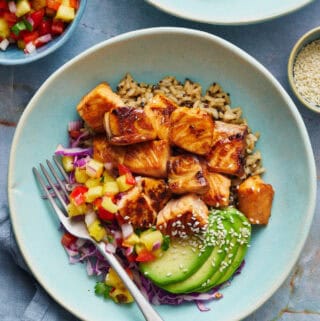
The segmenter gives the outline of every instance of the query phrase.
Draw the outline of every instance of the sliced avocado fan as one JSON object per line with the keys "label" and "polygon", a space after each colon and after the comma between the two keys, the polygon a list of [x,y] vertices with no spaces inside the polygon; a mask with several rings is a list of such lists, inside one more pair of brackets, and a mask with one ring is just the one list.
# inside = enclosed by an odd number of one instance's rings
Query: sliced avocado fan
{"label": "sliced avocado fan", "polygon": [[207,230],[200,238],[201,242],[199,246],[199,237],[196,244],[194,241],[179,239],[173,239],[169,248],[162,256],[151,262],[140,264],[140,269],[142,273],[160,287],[171,293],[176,293],[205,292],[214,287],[228,280],[234,273],[241,263],[246,253],[251,234],[251,225],[243,214],[233,207],[231,207],[221,210],[212,210],[209,217],[209,222]]}

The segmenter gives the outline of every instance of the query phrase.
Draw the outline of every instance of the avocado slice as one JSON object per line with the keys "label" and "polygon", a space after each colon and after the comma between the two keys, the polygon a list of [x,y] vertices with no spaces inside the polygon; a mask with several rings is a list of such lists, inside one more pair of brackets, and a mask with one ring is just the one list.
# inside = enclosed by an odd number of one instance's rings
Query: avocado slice
{"label": "avocado slice", "polygon": [[186,239],[179,239],[173,238],[170,243],[169,249],[161,253],[163,254],[155,260],[150,262],[140,263],[139,268],[142,273],[160,287],[173,283],[185,280],[186,279],[201,267],[213,250],[213,247],[208,246],[204,247],[202,242],[199,238],[193,237]]}
{"label": "avocado slice", "polygon": [[[221,263],[227,255],[224,244],[227,242],[230,242],[230,235],[229,231],[232,227],[232,224],[224,216],[222,219],[222,223],[226,232],[224,238],[223,237],[224,242],[222,242],[217,246],[213,247],[213,250],[210,255],[200,268],[193,274],[186,279],[182,281],[164,286],[162,288],[169,292],[178,294],[192,292],[200,286],[203,285],[205,286],[208,279],[214,273],[218,270]],[[217,231],[217,224],[214,224],[212,231]]]}
{"label": "avocado slice", "polygon": [[247,251],[249,240],[250,242],[251,226],[248,222],[248,224],[245,223],[246,219],[244,220],[242,217],[243,223],[243,225],[246,229],[246,227],[250,229],[250,233],[248,237],[245,237],[246,242],[242,243],[241,238],[236,241],[240,244],[239,245],[236,255],[233,258],[232,262],[227,269],[224,274],[221,278],[217,280],[217,285],[221,284],[229,280],[238,268],[243,260]]}
{"label": "avocado slice", "polygon": [[[235,245],[230,249],[228,254],[224,260],[221,264],[220,269],[217,271],[207,280],[206,285],[195,290],[195,292],[206,292],[215,286],[221,284],[229,279],[234,273],[237,269],[241,263],[246,253],[246,252],[250,238],[251,230],[251,226],[246,217],[242,213],[235,209],[229,212],[231,213],[233,222],[238,221],[238,224],[234,224],[234,230],[237,234],[233,237],[231,243]],[[241,236],[238,235],[241,233]]]}
{"label": "avocado slice", "polygon": [[213,210],[209,218],[209,223],[207,231],[201,239],[193,237],[188,239],[172,239],[169,249],[161,254],[162,256],[153,261],[140,264],[140,269],[142,273],[160,287],[172,293],[202,292],[222,283],[231,277],[242,261],[245,254],[250,237],[251,230],[251,226],[244,215],[235,208],[231,207],[223,210]]}

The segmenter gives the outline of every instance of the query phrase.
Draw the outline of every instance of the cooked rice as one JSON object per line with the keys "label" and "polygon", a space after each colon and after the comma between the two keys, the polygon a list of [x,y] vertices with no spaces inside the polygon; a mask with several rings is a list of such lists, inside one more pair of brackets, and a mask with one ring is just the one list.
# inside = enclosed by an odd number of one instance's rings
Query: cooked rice
{"label": "cooked rice", "polygon": [[[211,114],[215,120],[220,120],[228,123],[241,124],[247,124],[246,120],[242,117],[242,109],[239,107],[231,108],[230,94],[225,92],[218,83],[213,83],[206,91],[204,95],[202,93],[202,88],[200,84],[187,79],[182,83],[172,76],[165,77],[159,81],[156,85],[152,85],[135,81],[130,74],[126,74],[117,87],[117,92],[124,101],[125,104],[134,107],[144,107],[149,100],[155,95],[160,93],[165,95],[180,106],[184,106],[192,108],[200,108]],[[249,133],[246,140],[247,145],[245,161],[245,177],[261,174],[266,170],[262,166],[262,160],[260,152],[255,150],[255,145],[260,136],[259,133],[252,133],[249,127]],[[240,183],[236,179],[233,185]]]}

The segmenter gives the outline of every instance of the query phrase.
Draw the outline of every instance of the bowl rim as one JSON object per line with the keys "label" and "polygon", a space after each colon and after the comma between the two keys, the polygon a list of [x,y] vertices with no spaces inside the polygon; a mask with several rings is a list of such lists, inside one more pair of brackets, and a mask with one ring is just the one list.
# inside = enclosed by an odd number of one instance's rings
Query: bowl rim
{"label": "bowl rim", "polygon": [[[43,51],[28,55],[26,53],[25,56],[21,58],[13,59],[2,57],[0,51],[0,65],[4,65],[11,66],[27,64],[33,62],[42,58],[50,54],[62,46],[72,35],[72,34],[78,25],[82,17],[85,10],[87,4],[87,0],[81,0],[75,19],[69,25],[66,30],[62,35],[58,37],[56,42],[47,48],[43,47],[44,49]],[[5,54],[5,50],[4,52],[3,53]]]}
{"label": "bowl rim", "polygon": [[[279,288],[288,276],[300,256],[309,233],[316,206],[316,167],[313,152],[307,131],[301,116],[295,106],[294,102],[283,88],[278,80],[259,62],[253,57],[240,48],[228,41],[220,37],[207,32],[194,29],[177,27],[153,27],[128,32],[103,41],[93,46],[71,59],[56,70],[41,86],[36,92],[26,107],[20,119],[13,138],[10,154],[8,173],[8,190],[9,208],[11,208],[14,202],[12,194],[10,190],[13,185],[13,172],[17,143],[23,129],[25,122],[37,103],[39,97],[45,92],[52,82],[75,63],[80,60],[105,47],[134,38],[142,37],[161,34],[177,34],[179,35],[199,37],[204,40],[217,43],[234,52],[240,55],[266,76],[286,102],[294,121],[295,121],[300,132],[304,139],[306,151],[309,157],[307,158],[308,166],[310,173],[314,179],[311,185],[310,201],[305,215],[307,223],[301,237],[295,254],[284,268],[281,274],[278,274],[269,290],[262,297],[257,300],[255,305],[249,307],[239,316],[239,320],[244,318],[251,314],[265,303]],[[41,276],[25,254],[24,245],[17,232],[15,221],[15,214],[10,211],[10,218],[12,222],[13,231],[25,262],[32,273],[48,294],[59,304],[65,309],[77,317],[81,319],[81,316],[53,293],[46,285]]]}
{"label": "bowl rim", "polygon": [[318,34],[319,41],[320,39],[320,27],[315,27],[304,34],[297,40],[290,53],[288,61],[287,70],[288,78],[290,86],[292,91],[301,103],[306,107],[316,113],[320,114],[320,105],[318,108],[316,105],[309,102],[301,95],[296,86],[296,84],[293,75],[293,70],[295,61],[297,56],[302,49],[304,47],[308,44],[315,40],[316,39],[311,40],[309,38],[313,36]]}
{"label": "bowl rim", "polygon": [[216,25],[228,25],[232,26],[243,25],[247,25],[266,22],[292,13],[297,11],[314,2],[316,0],[306,0],[301,3],[297,4],[293,7],[286,11],[274,12],[262,18],[256,18],[254,17],[250,18],[246,17],[239,19],[232,19],[228,20],[224,19],[217,19],[219,18],[214,19],[197,17],[192,13],[183,13],[178,10],[160,2],[156,0],[144,0],[148,3],[158,9],[166,13],[174,16],[180,18],[185,19],[196,22],[205,23]]}

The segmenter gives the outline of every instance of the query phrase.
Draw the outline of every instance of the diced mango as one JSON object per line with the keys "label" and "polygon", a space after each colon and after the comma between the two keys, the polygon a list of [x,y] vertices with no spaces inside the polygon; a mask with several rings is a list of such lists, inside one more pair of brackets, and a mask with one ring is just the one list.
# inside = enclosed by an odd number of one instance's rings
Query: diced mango
{"label": "diced mango", "polygon": [[101,182],[101,178],[90,178],[85,182],[85,186],[89,188],[98,186],[102,186]]}
{"label": "diced mango", "polygon": [[75,170],[74,175],[75,173],[75,179],[77,183],[85,183],[88,179],[89,178],[87,174],[86,175],[86,170],[82,168],[78,167],[76,167]]}
{"label": "diced mango", "polygon": [[71,7],[67,6],[63,4],[61,4],[58,9],[55,18],[58,19],[59,19],[63,21],[68,23],[75,19],[75,9]]}
{"label": "diced mango", "polygon": [[110,268],[108,273],[106,275],[105,280],[105,284],[112,287],[116,287],[123,286],[123,284],[121,280],[113,268]]}
{"label": "diced mango", "polygon": [[17,42],[17,44],[18,48],[22,50],[25,49],[25,42],[21,39],[20,38]]}
{"label": "diced mango", "polygon": [[101,177],[102,174],[104,169],[104,164],[94,159],[90,159],[86,164],[86,173],[89,177],[93,178],[97,178]]}
{"label": "diced mango", "polygon": [[31,7],[30,4],[28,0],[19,0],[16,4],[16,11],[15,13],[17,17],[21,17],[26,14],[30,12],[31,11]]}
{"label": "diced mango", "polygon": [[62,165],[64,169],[66,172],[70,172],[74,170],[74,163],[73,165],[74,158],[71,156],[63,156],[61,162],[62,160]]}
{"label": "diced mango", "polygon": [[115,204],[113,202],[111,198],[107,196],[104,196],[102,199],[101,205],[105,210],[109,211],[109,212],[114,214],[115,213],[118,211],[118,206]]}
{"label": "diced mango", "polygon": [[114,269],[110,268],[105,278],[105,284],[113,288],[113,290],[109,293],[111,298],[117,303],[128,303],[133,302],[133,299],[131,295],[117,274]]}
{"label": "diced mango", "polygon": [[109,293],[111,299],[112,299],[117,303],[132,303],[134,300],[129,291],[125,288],[115,288],[114,290]]}
{"label": "diced mango", "polygon": [[115,178],[106,171],[104,171],[103,174],[103,181],[104,183],[109,182],[114,182],[116,181]]}
{"label": "diced mango", "polygon": [[154,250],[154,245],[158,243],[161,245],[163,241],[163,237],[161,232],[157,230],[154,231],[154,230],[149,229],[149,230],[142,232],[140,236],[140,242],[144,244],[147,250],[150,251]]}
{"label": "diced mango", "polygon": [[140,242],[140,239],[138,235],[134,233],[132,234],[127,238],[123,240],[122,244],[123,246],[128,247],[133,246]]}
{"label": "diced mango", "polygon": [[141,251],[146,250],[146,247],[143,243],[139,242],[141,243],[136,243],[134,247],[136,253],[139,254]]}
{"label": "diced mango", "polygon": [[120,193],[121,192],[124,192],[132,188],[135,185],[129,184],[126,182],[127,178],[127,177],[124,173],[124,175],[119,176],[116,180],[118,184],[119,188]]}
{"label": "diced mango", "polygon": [[91,237],[92,237],[98,242],[100,242],[106,235],[106,231],[104,227],[102,225],[100,221],[101,220],[96,220],[88,226],[88,231]]}
{"label": "diced mango", "polygon": [[104,183],[103,187],[105,195],[106,194],[111,194],[113,195],[119,193],[119,187],[116,181],[112,181],[111,183],[110,181],[105,183]]}
{"label": "diced mango", "polygon": [[7,38],[10,34],[10,30],[8,24],[4,18],[0,18],[0,37],[3,38]]}
{"label": "diced mango", "polygon": [[101,186],[93,186],[95,187],[90,187],[86,193],[85,194],[86,201],[87,203],[91,203],[96,199],[99,197],[103,196],[103,187]]}
{"label": "diced mango", "polygon": [[87,208],[86,204],[76,205],[72,202],[70,202],[67,206],[67,208],[68,216],[71,217],[82,215],[83,215],[87,212]]}

